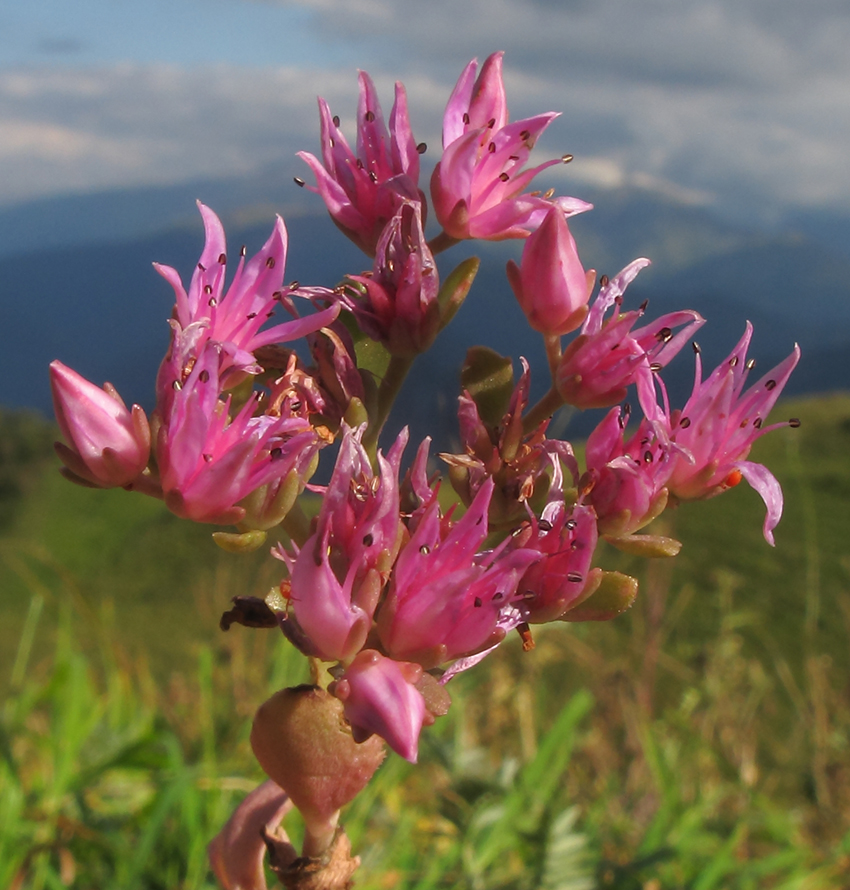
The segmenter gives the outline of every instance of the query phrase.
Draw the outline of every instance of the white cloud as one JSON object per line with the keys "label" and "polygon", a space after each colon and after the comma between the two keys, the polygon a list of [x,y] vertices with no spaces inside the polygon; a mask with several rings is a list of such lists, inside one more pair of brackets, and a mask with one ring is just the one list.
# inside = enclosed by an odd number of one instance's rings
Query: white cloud
{"label": "white cloud", "polygon": [[[644,185],[688,201],[711,202],[761,216],[788,205],[826,204],[850,210],[850,168],[845,159],[850,139],[850,12],[837,0],[800,4],[795,0],[656,0],[639,4],[622,0],[379,0],[300,0],[296,5],[312,9],[314,26],[336,42],[343,36],[359,49],[388,106],[396,76],[407,85],[415,134],[432,146],[427,157],[436,159],[443,103],[460,69],[470,56],[503,47],[511,113],[516,118],[544,110],[564,111],[540,142],[541,157],[573,152],[577,162],[552,176],[560,187],[580,193],[580,186]],[[322,93],[349,126],[353,121],[357,90],[355,70],[213,66],[123,65],[91,71],[53,68],[0,71],[0,203],[40,194],[241,174],[273,163],[298,173],[297,149],[318,149],[315,94]]]}

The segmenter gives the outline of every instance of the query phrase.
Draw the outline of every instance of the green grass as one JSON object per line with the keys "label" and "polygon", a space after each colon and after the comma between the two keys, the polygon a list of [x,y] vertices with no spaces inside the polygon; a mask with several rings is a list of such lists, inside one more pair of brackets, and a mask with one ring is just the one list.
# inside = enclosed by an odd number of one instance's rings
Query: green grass
{"label": "green grass", "polygon": [[[602,888],[662,890],[729,888],[840,888],[850,885],[850,699],[847,694],[850,605],[850,397],[838,395],[782,407],[803,420],[801,430],[782,430],[762,439],[753,455],[772,466],[785,489],[786,509],[773,550],[762,539],[763,506],[745,484],[705,504],[685,504],[660,520],[686,546],[676,560],[644,564],[610,551],[603,558],[641,576],[641,595],[630,613],[606,624],[548,626],[535,631],[536,651],[527,654],[511,640],[484,664],[451,683],[455,707],[423,736],[421,763],[415,768],[392,756],[344,817],[362,863],[357,885],[369,888]],[[90,492],[40,469],[35,446],[10,495],[0,537],[0,686],[8,691],[0,723],[0,887],[202,888],[215,886],[206,870],[205,845],[244,793],[261,779],[246,740],[252,712],[272,691],[304,679],[303,661],[277,633],[236,627],[225,635],[216,630],[218,617],[234,593],[263,593],[279,572],[265,552],[237,559],[217,551],[204,528],[180,522],[155,502],[121,492]],[[298,819],[286,826],[297,837]]]}

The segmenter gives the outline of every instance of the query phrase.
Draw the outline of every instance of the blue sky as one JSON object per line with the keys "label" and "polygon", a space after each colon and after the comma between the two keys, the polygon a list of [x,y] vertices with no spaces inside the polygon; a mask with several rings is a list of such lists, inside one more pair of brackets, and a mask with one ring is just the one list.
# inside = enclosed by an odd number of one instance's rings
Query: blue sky
{"label": "blue sky", "polygon": [[305,7],[223,0],[37,0],[31,3],[6,4],[0,13],[0,66],[101,66],[130,61],[145,63],[165,62],[188,66],[202,66],[215,62],[258,67],[279,65],[284,58],[292,64],[306,65],[329,61],[349,51],[345,43],[322,41],[309,27],[316,13]]}
{"label": "blue sky", "polygon": [[388,103],[396,77],[407,85],[416,137],[437,145],[443,104],[459,71],[470,58],[503,48],[512,117],[550,110],[563,110],[540,149],[551,156],[570,151],[577,158],[551,186],[580,195],[582,185],[644,187],[740,217],[767,220],[815,207],[850,213],[850,53],[850,7],[838,0],[592,0],[168,0],[44,0],[15,4],[4,0],[0,16],[0,205],[51,195],[246,174],[276,165],[297,174],[297,149],[317,150],[315,94],[323,94],[345,120],[353,116],[357,66],[371,71]]}

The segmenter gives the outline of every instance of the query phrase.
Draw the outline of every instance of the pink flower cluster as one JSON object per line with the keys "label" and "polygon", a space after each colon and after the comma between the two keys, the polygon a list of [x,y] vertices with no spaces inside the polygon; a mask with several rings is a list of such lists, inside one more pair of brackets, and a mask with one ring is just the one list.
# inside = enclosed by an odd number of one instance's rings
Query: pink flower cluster
{"label": "pink flower cluster", "polygon": [[[287,568],[279,592],[266,601],[259,626],[277,626],[305,654],[324,663],[333,679],[324,695],[344,716],[357,743],[377,734],[406,759],[416,761],[420,731],[448,708],[447,681],[483,659],[514,629],[531,649],[531,625],[555,621],[605,620],[630,607],[638,582],[594,564],[600,537],[639,555],[674,556],[679,542],[643,531],[663,510],[682,501],[715,497],[746,479],[767,504],[763,535],[771,544],[782,510],[782,489],[766,468],[748,459],[753,442],[777,425],[766,420],[799,358],[799,349],[748,388],[750,325],[729,357],[704,379],[698,347],[693,392],[682,408],[671,407],[661,374],[705,321],[695,311],[675,311],[647,323],[644,306],[624,310],[627,287],[650,261],[639,257],[610,279],[585,270],[567,220],[590,204],[528,189],[534,177],[569,156],[526,168],[532,148],[556,115],[550,112],[510,123],[502,74],[502,53],[494,53],[480,66],[470,61],[450,95],[443,120],[443,152],[431,176],[430,202],[442,232],[427,240],[427,197],[419,187],[420,153],[411,131],[404,88],[398,83],[387,128],[371,78],[361,72],[356,149],[351,149],[326,102],[319,100],[323,160],[302,152],[333,221],[372,259],[372,268],[331,290],[283,285],[288,235],[280,217],[259,254],[230,263],[221,222],[200,204],[207,241],[187,288],[174,268],[156,266],[175,292],[170,345],[156,379],[156,406],[149,421],[139,405],[128,409],[112,387],[98,388],[56,361],[50,366],[56,412],[65,443],[56,445],[68,476],[89,486],[129,488],[162,497],[171,511],[190,520],[264,531],[282,523],[316,469],[321,448],[336,440],[338,453],[316,515],[285,526],[292,537],[273,551]],[[441,455],[457,497],[452,498],[428,472],[430,439],[423,440],[405,471],[406,428],[384,452],[377,441],[407,370],[451,319],[470,288],[478,261],[466,260],[440,282],[435,256],[461,239],[524,239],[521,261],[508,263],[507,278],[531,327],[542,334],[553,385],[541,402],[529,406],[531,368],[525,358],[517,381],[510,361],[481,346],[468,352],[459,404],[460,453]],[[569,442],[549,435],[551,416],[562,406],[610,409],[589,437],[581,467]],[[219,875],[237,874],[241,865],[225,862],[235,839],[214,848]],[[643,416],[631,421],[625,398],[633,391]],[[287,345],[304,337],[313,363]],[[283,696],[267,714],[287,711]],[[300,316],[296,301],[314,310]],[[256,872],[256,839],[249,867]]]}

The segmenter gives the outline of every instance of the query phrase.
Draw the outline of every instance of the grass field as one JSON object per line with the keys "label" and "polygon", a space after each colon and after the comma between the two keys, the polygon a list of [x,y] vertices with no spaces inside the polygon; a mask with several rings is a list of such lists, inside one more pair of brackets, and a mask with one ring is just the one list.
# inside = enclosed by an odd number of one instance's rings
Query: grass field
{"label": "grass field", "polygon": [[[761,537],[763,506],[745,485],[705,504],[686,504],[659,520],[685,547],[677,560],[641,564],[612,551],[601,562],[641,576],[641,595],[631,612],[608,624],[548,626],[536,634],[537,648],[526,654],[513,642],[451,685],[456,706],[425,735],[421,764],[414,768],[393,756],[346,815],[346,826],[364,860],[357,885],[372,888],[694,888],[843,888],[850,879],[850,396],[837,395],[779,406],[804,424],[763,438],[754,454],[774,469],[785,490],[786,510],[772,550]],[[207,530],[173,518],[156,502],[122,492],[94,492],[68,485],[41,457],[48,434],[36,421],[6,416],[0,471],[0,685],[5,695],[0,728],[0,888],[190,888],[215,886],[207,873],[204,847],[241,796],[261,779],[246,742],[252,712],[271,691],[304,678],[302,660],[277,633],[236,628],[222,635],[216,623],[234,593],[263,593],[279,571],[265,553],[236,558],[217,551]]]}

